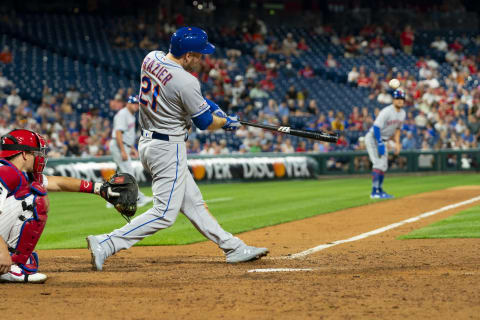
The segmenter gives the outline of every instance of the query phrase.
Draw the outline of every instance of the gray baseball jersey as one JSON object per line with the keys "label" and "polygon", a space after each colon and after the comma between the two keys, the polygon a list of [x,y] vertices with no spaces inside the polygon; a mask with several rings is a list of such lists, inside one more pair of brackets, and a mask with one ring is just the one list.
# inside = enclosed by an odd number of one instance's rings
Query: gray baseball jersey
{"label": "gray baseball jersey", "polygon": [[135,144],[136,137],[135,128],[136,120],[135,115],[130,112],[125,106],[115,114],[113,122],[112,138],[116,140],[116,132],[121,130],[124,144],[130,147]]}
{"label": "gray baseball jersey", "polygon": [[[374,126],[380,128],[381,139],[386,140],[390,139],[394,134],[397,129],[400,129],[406,117],[406,113],[405,110],[401,109],[398,112],[393,104],[382,109],[378,115],[374,122]],[[369,130],[373,132],[373,127]]]}
{"label": "gray baseball jersey", "polygon": [[188,132],[191,125],[191,118],[199,115],[207,111],[209,107],[201,93],[199,80],[188,72],[184,70],[182,66],[166,58],[164,53],[160,51],[152,51],[144,59],[141,70],[141,75],[140,104],[141,104],[139,121],[142,128],[151,131],[155,131],[163,134],[181,136]]}
{"label": "gray baseball jersey", "polygon": [[[401,108],[398,112],[392,104],[382,109],[375,120],[374,125],[380,128],[381,139],[385,141],[389,140],[394,134],[396,130],[401,128],[406,116],[406,112]],[[373,132],[373,126],[369,131],[366,136],[365,142],[370,161],[372,162],[373,168],[385,172],[388,168],[388,153],[387,144],[385,144],[385,154],[381,156],[378,153],[378,148],[376,139]]]}
{"label": "gray baseball jersey", "polygon": [[[198,80],[176,63],[166,58],[164,53],[156,50],[146,55],[141,68],[140,111],[140,123],[143,130],[139,145],[140,159],[144,167],[152,176],[153,183],[154,207],[133,219],[129,224],[108,234],[97,236],[100,243],[110,255],[123,249],[127,249],[147,236],[172,225],[181,211],[203,235],[214,242],[226,252],[236,249],[244,245],[243,241],[222,229],[214,217],[210,214],[200,191],[188,169],[186,146],[184,139],[192,118],[208,111],[209,108],[201,94]],[[169,141],[160,140],[152,138],[152,132],[157,132],[169,136]]]}

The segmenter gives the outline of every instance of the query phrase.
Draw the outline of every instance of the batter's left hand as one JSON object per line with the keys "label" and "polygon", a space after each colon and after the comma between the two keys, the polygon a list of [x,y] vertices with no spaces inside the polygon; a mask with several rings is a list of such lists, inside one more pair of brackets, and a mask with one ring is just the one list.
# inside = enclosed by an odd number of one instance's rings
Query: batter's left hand
{"label": "batter's left hand", "polygon": [[240,126],[241,125],[239,121],[237,116],[227,116],[226,118],[227,122],[226,123],[222,128],[227,131],[233,131],[237,130]]}

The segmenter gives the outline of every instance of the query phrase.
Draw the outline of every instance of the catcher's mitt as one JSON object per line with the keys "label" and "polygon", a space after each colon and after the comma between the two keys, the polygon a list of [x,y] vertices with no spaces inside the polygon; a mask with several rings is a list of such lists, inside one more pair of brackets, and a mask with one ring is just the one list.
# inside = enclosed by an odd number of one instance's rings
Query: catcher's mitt
{"label": "catcher's mitt", "polygon": [[100,188],[100,195],[114,206],[129,223],[131,217],[135,215],[137,207],[138,189],[138,185],[134,177],[127,173],[117,173],[111,177],[108,181],[104,182]]}

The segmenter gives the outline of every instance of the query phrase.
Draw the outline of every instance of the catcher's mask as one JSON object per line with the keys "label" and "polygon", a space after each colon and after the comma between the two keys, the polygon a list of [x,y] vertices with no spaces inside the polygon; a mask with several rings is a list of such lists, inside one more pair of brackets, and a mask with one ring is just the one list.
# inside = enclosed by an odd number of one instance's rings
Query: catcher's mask
{"label": "catcher's mask", "polygon": [[14,156],[22,152],[31,152],[34,156],[33,174],[36,181],[41,181],[41,176],[47,162],[47,148],[45,139],[39,134],[29,130],[23,129],[14,129],[1,138],[0,149],[0,158],[6,158]]}

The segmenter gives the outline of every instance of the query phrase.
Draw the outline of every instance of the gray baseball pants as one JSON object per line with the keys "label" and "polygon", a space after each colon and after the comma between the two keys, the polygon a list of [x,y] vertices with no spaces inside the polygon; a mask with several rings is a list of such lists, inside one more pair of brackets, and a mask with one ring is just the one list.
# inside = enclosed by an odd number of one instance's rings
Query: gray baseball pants
{"label": "gray baseball pants", "polygon": [[369,158],[372,163],[372,167],[383,172],[386,172],[388,168],[388,155],[387,142],[385,142],[385,154],[381,156],[378,153],[378,147],[373,133],[370,130],[365,137],[365,144],[369,157]]}
{"label": "gray baseball pants", "polygon": [[106,236],[100,243],[106,243],[110,249],[110,254],[129,248],[142,239],[174,224],[180,210],[204,236],[218,245],[224,252],[236,249],[244,244],[242,240],[225,231],[208,210],[198,187],[187,167],[187,157],[184,136],[170,136],[170,142],[142,137],[139,146],[140,159],[145,169],[152,175],[153,185],[154,207],[133,219],[130,223],[121,228],[115,230]]}

